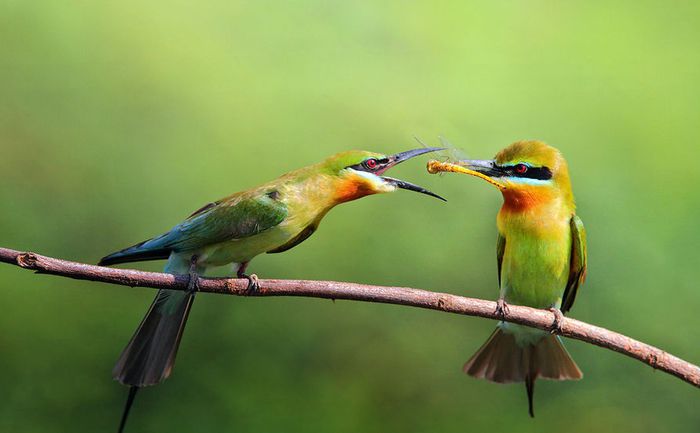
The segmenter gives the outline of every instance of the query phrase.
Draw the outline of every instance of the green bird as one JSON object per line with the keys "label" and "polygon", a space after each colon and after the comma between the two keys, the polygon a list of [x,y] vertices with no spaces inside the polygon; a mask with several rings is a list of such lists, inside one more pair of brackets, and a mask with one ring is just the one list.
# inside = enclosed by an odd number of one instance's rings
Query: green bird
{"label": "green bird", "polygon": [[334,155],[319,163],[293,171],[258,187],[237,193],[202,207],[166,233],[104,257],[99,264],[104,266],[133,262],[166,259],[165,273],[190,275],[189,291],[160,290],[143,320],[121,355],[113,370],[114,379],[131,388],[118,430],[122,432],[137,391],[140,387],[158,384],[170,375],[187,318],[195,297],[197,277],[206,273],[207,269],[231,264],[238,278],[249,278],[249,291],[257,288],[257,277],[245,273],[249,262],[260,253],[278,253],[289,250],[304,241],[315,232],[324,216],[336,205],[370,195],[405,189],[445,199],[419,186],[383,175],[390,168],[413,157],[442,149],[434,148],[422,148],[391,155],[386,155],[365,151],[349,151]]}
{"label": "green bird", "polygon": [[[585,280],[587,268],[586,239],[583,223],[576,214],[567,163],[558,150],[539,141],[519,141],[500,151],[493,160],[475,160],[459,161],[455,164],[429,161],[428,172],[454,172],[468,174],[483,179],[497,187],[503,195],[504,203],[497,217],[498,236],[497,247],[497,260],[500,288],[498,311],[504,313],[508,303],[551,309],[557,318],[556,327],[564,314],[572,308],[578,289]],[[465,374],[500,383],[525,382],[530,415],[534,417],[533,403],[534,383],[537,378],[556,380],[576,380],[582,378],[582,373],[562,344],[559,337],[548,332],[502,321],[488,340],[464,366]]]}

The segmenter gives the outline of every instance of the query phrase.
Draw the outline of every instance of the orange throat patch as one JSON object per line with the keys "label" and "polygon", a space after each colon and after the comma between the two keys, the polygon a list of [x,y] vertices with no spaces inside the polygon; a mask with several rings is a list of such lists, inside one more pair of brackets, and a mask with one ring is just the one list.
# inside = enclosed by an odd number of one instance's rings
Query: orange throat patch
{"label": "orange throat patch", "polygon": [[341,203],[357,199],[376,193],[371,181],[360,176],[350,176],[352,177],[345,178],[339,181],[336,185],[336,191],[333,199],[338,203]]}
{"label": "orange throat patch", "polygon": [[516,188],[509,188],[502,191],[504,202],[502,210],[508,213],[518,213],[531,211],[542,205],[549,203],[556,199],[557,195],[555,189],[547,187],[525,186],[520,186]]}

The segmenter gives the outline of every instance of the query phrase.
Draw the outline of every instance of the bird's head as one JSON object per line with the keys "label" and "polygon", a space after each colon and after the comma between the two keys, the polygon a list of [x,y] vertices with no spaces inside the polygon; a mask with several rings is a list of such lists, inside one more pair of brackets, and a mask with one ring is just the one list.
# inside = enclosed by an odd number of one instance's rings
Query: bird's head
{"label": "bird's head", "polygon": [[322,163],[324,165],[326,174],[334,178],[335,199],[339,203],[378,193],[392,192],[398,189],[405,189],[425,194],[446,201],[445,199],[436,194],[421,187],[405,181],[385,176],[384,173],[395,165],[419,155],[439,150],[439,148],[421,148],[390,155],[386,155],[365,151],[349,151],[337,154],[332,156]]}
{"label": "bird's head", "polygon": [[558,150],[540,141],[532,140],[517,141],[496,154],[495,159],[487,160],[462,160],[455,163],[447,163],[436,161],[429,161],[428,166],[429,173],[446,172],[454,172],[467,174],[478,177],[497,187],[503,194],[505,201],[505,205],[513,210],[525,210],[542,203],[549,202],[556,199],[560,199],[573,206],[573,201],[567,163]]}

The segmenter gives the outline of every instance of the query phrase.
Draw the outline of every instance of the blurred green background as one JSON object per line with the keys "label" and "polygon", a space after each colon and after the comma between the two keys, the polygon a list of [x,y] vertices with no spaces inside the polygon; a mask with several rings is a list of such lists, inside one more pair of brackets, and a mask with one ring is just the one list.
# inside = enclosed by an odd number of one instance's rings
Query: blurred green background
{"label": "blurred green background", "polygon": [[[436,145],[441,134],[472,158],[486,158],[516,139],[539,138],[560,148],[570,163],[579,212],[589,231],[590,276],[571,315],[657,345],[687,360],[700,362],[698,223],[700,216],[698,124],[700,117],[700,2],[408,2],[334,1],[80,2],[4,0],[0,6],[0,245],[91,263],[106,254],[166,230],[205,203],[352,147],[391,153],[416,147],[414,136]],[[213,431],[258,432],[458,432],[470,431],[663,432],[697,431],[700,426],[700,392],[687,384],[613,352],[575,341],[565,343],[587,376],[580,383],[537,382],[535,420],[527,418],[524,386],[500,386],[466,377],[459,368],[493,330],[493,321],[392,306],[310,299],[247,299],[203,294],[198,296],[172,379],[141,393],[132,412],[128,432]],[[155,292],[44,276],[2,265],[0,269],[0,432],[115,431],[127,391],[109,377],[114,362],[143,315]],[[495,216],[502,199],[490,185],[464,176],[430,176],[424,171],[425,157],[406,163],[392,173],[447,196],[448,204],[407,192],[367,198],[332,210],[315,236],[287,254],[257,257],[250,268],[262,277],[328,279],[417,287],[491,299],[496,298]],[[137,266],[156,271],[162,262]]]}

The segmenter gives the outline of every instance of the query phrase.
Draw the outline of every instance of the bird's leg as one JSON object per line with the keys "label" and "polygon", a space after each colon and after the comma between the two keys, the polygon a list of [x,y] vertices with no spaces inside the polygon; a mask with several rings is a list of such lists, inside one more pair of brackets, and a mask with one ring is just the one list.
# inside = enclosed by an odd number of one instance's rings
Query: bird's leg
{"label": "bird's leg", "polygon": [[190,293],[196,293],[199,289],[199,277],[197,273],[197,265],[198,257],[197,255],[193,255],[190,260],[190,266],[188,274],[189,278],[188,282],[187,291]]}
{"label": "bird's leg", "polygon": [[244,278],[248,279],[248,286],[245,292],[246,295],[253,295],[258,291],[259,287],[258,279],[257,275],[253,274],[249,275],[245,273],[245,271],[249,263],[250,262],[245,262],[239,265],[237,272],[237,278]]}
{"label": "bird's leg", "polygon": [[502,320],[505,320],[506,315],[509,314],[509,307],[507,303],[505,301],[503,297],[499,297],[497,301],[496,311],[495,309],[496,314],[500,316]]}
{"label": "bird's leg", "polygon": [[561,334],[562,330],[562,323],[564,316],[560,308],[552,307],[547,310],[552,312],[554,316],[554,320],[552,324],[550,329],[550,333],[555,334]]}

